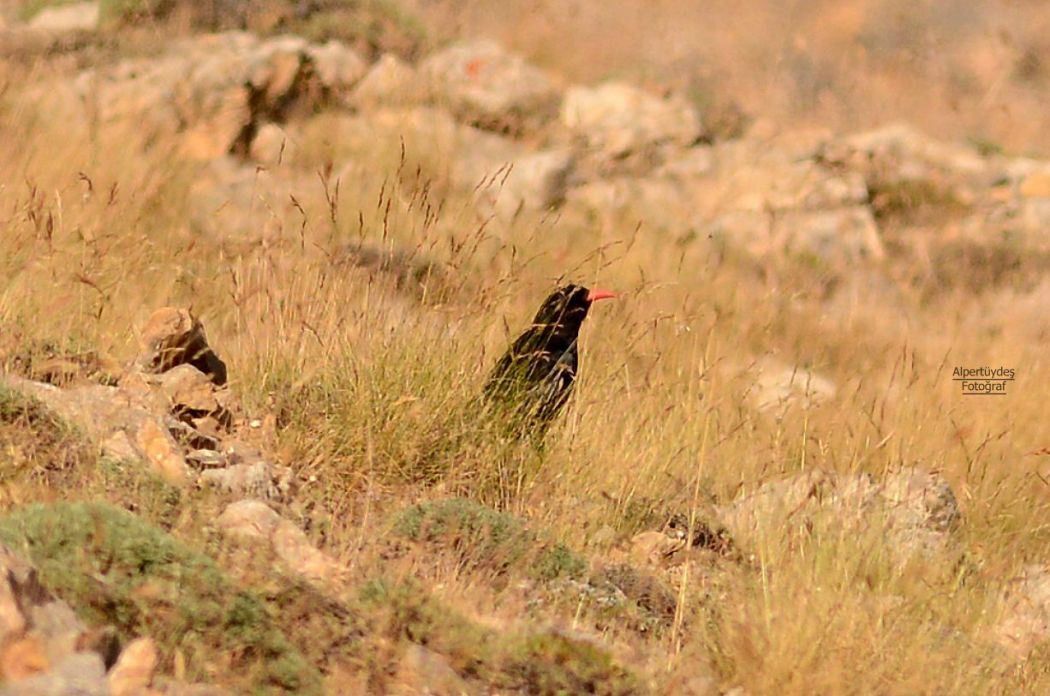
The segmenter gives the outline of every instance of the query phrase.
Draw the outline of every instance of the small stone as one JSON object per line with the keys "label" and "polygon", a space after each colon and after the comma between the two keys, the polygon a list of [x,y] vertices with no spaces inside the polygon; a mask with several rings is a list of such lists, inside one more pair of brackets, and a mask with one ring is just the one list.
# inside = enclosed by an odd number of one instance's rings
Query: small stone
{"label": "small stone", "polygon": [[218,451],[202,449],[197,449],[186,453],[185,457],[187,462],[196,470],[211,469],[221,468],[227,466],[228,462],[226,455]]}
{"label": "small stone", "polygon": [[235,464],[229,465],[227,460],[223,459],[228,464],[221,468],[208,468],[201,472],[199,481],[203,484],[211,486],[235,495],[244,495],[268,499],[278,498],[279,494],[275,486],[272,467],[266,461],[261,461],[245,464]]}
{"label": "small stone", "polygon": [[180,449],[169,432],[165,429],[154,419],[144,419],[134,433],[134,444],[144,455],[155,472],[171,483],[178,485],[185,485],[190,479],[190,473]]}

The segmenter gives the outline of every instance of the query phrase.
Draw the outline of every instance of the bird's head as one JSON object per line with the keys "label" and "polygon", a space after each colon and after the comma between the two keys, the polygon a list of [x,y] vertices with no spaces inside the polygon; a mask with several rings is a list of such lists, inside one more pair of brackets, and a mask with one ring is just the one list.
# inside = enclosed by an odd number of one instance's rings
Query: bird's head
{"label": "bird's head", "polygon": [[572,331],[578,331],[589,310],[592,303],[600,300],[614,298],[616,294],[605,290],[592,290],[579,285],[569,284],[559,288],[549,295],[540,308],[535,317],[533,324],[537,326],[550,326],[563,328]]}

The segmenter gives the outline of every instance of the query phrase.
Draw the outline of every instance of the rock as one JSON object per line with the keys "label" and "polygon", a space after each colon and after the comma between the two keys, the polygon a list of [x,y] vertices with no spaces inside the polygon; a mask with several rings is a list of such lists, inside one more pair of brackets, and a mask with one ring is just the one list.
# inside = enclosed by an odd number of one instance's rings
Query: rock
{"label": "rock", "polygon": [[208,376],[190,363],[182,363],[150,379],[151,383],[157,387],[166,400],[172,413],[190,412],[195,415],[204,415],[217,414],[224,410],[216,394],[215,385]]}
{"label": "rock", "polygon": [[185,308],[166,307],[155,311],[141,330],[140,339],[142,350],[137,362],[145,372],[161,373],[183,364],[191,365],[209,377],[213,383],[220,386],[226,383],[227,373],[225,364],[210,347],[202,324]]}
{"label": "rock", "polygon": [[457,694],[469,692],[467,685],[451,666],[447,658],[423,646],[409,642],[396,668],[392,681],[390,693],[402,696],[415,696],[419,694]]}
{"label": "rock", "polygon": [[349,103],[357,108],[372,109],[382,106],[391,107],[403,107],[422,103],[425,99],[423,84],[415,69],[393,54],[384,54],[370,67],[365,75],[358,83],[348,99]]}
{"label": "rock", "polygon": [[226,536],[262,541],[291,570],[313,584],[330,589],[341,584],[345,571],[341,566],[311,544],[305,534],[291,522],[282,518],[262,501],[248,499],[229,504],[216,521],[217,528]]}
{"label": "rock", "polygon": [[900,178],[922,179],[931,168],[962,176],[988,176],[990,167],[988,160],[982,157],[970,146],[942,141],[929,137],[907,124],[899,123],[845,137],[842,144],[868,162],[879,161],[882,166],[892,166]]}
{"label": "rock", "polygon": [[122,651],[122,646],[120,636],[115,627],[107,625],[99,627],[90,628],[79,636],[76,645],[76,652],[94,652],[102,658],[107,671],[115,665]]}
{"label": "rock", "polygon": [[479,138],[473,145],[459,149],[452,170],[452,181],[463,190],[475,191],[478,208],[486,214],[497,213],[503,220],[508,220],[521,210],[545,211],[561,202],[565,197],[568,180],[574,166],[574,157],[569,150],[555,150],[526,153],[510,142],[494,136]]}
{"label": "rock", "polygon": [[959,518],[957,502],[949,485],[939,475],[918,469],[904,469],[890,475],[881,484],[868,474],[842,474],[813,470],[762,485],[759,489],[717,509],[718,516],[737,544],[745,547],[753,545],[764,529],[779,528],[811,529],[820,521],[830,534],[869,533],[878,529],[897,562],[902,564],[916,557],[929,558],[949,550],[952,530]]}
{"label": "rock", "polygon": [[179,447],[168,430],[155,419],[147,417],[141,420],[134,430],[133,443],[140,452],[144,454],[154,471],[168,481],[177,485],[183,485],[192,479],[189,470]]}
{"label": "rock", "polygon": [[683,234],[693,231],[698,225],[700,207],[688,188],[667,178],[657,177],[613,177],[594,181],[567,190],[563,207],[564,215],[579,217],[584,221],[603,222],[608,225],[617,224],[619,220],[625,220],[630,224],[638,224],[648,231],[658,231],[674,234]]}
{"label": "rock", "polygon": [[826,210],[807,210],[767,211],[739,210],[719,216],[708,225],[708,234],[730,246],[745,250],[754,256],[767,257],[785,253],[804,256],[809,255],[827,264],[850,264],[866,260],[881,260],[886,256],[876,223],[870,209],[866,205]]}
{"label": "rock", "polygon": [[96,443],[108,454],[124,459],[136,459],[147,463],[155,472],[176,485],[182,485],[190,481],[190,475],[178,445],[164,424],[163,417],[154,414],[154,406],[147,397],[121,388],[93,385],[80,386],[64,389],[7,375],[0,375],[0,384],[35,398],[56,415],[79,428],[83,434]]}
{"label": "rock", "polygon": [[515,132],[546,121],[554,115],[558,98],[557,89],[544,73],[518,56],[505,52],[497,43],[487,40],[476,40],[458,43],[432,54],[421,63],[420,70],[438,104],[448,106],[461,120],[485,129]]}
{"label": "rock", "polygon": [[188,683],[157,677],[154,692],[163,696],[234,696],[231,692],[221,687],[209,684]]}
{"label": "rock", "polygon": [[201,472],[199,481],[203,484],[215,487],[238,496],[248,495],[264,499],[281,499],[287,492],[286,472],[279,473],[266,460],[252,463],[227,465],[220,468],[210,468]]}
{"label": "rock", "polygon": [[185,457],[187,461],[194,469],[198,470],[224,468],[228,465],[228,460],[225,454],[214,450],[202,449],[196,449],[186,453]]}
{"label": "rock", "polygon": [[315,73],[325,87],[336,92],[345,92],[351,89],[366,73],[366,65],[364,60],[351,48],[337,41],[330,41],[322,45],[310,45],[305,48],[306,55],[312,63]]}
{"label": "rock", "polygon": [[137,696],[144,693],[151,684],[158,660],[157,650],[154,641],[148,637],[136,639],[129,643],[121,653],[116,663],[110,671],[107,678],[111,696]]}
{"label": "rock", "polygon": [[25,603],[35,598],[46,597],[48,593],[39,582],[34,567],[3,545],[0,545],[0,645],[21,635],[27,629],[27,620],[22,608]]}
{"label": "rock", "polygon": [[59,661],[49,670],[18,681],[10,682],[0,687],[0,696],[108,696],[110,692],[106,681],[104,665],[100,656],[92,652],[82,652],[68,655]]}
{"label": "rock", "polygon": [[564,199],[567,191],[567,184],[573,170],[574,160],[572,153],[566,150],[551,150],[538,152],[521,157],[512,162],[508,173],[503,182],[493,206],[504,218],[509,218],[520,210],[545,211],[555,206]]}
{"label": "rock", "polygon": [[79,2],[77,3],[46,7],[36,14],[28,23],[28,28],[37,30],[55,32],[89,31],[97,28],[99,21],[99,2]]}
{"label": "rock", "polygon": [[664,144],[688,145],[700,137],[700,124],[696,112],[684,99],[677,97],[661,99],[627,84],[610,82],[594,87],[572,87],[565,95],[561,109],[561,123],[590,147],[598,149],[610,157],[616,157],[649,146]]}
{"label": "rock", "polygon": [[1018,193],[1024,198],[1050,198],[1050,170],[1036,170],[1024,177],[1021,181],[1018,187]]}
{"label": "rock", "polygon": [[853,207],[811,211],[788,211],[778,221],[778,230],[785,235],[784,252],[797,255],[809,254],[827,263],[852,263],[860,261],[880,261],[886,256],[876,223],[870,209],[866,205]]}
{"label": "rock", "polygon": [[252,141],[249,154],[253,160],[262,164],[273,166],[278,166],[295,157],[296,147],[293,141],[282,127],[273,123],[266,123],[259,128]]}
{"label": "rock", "polygon": [[0,650],[0,679],[5,682],[16,682],[47,670],[51,664],[38,639],[34,637],[26,637],[5,642]]}
{"label": "rock", "polygon": [[754,370],[755,384],[749,395],[756,409],[762,411],[777,409],[782,410],[797,403],[804,408],[809,408],[832,399],[837,391],[834,383],[829,379],[811,371],[796,367],[789,367],[767,360],[759,363]]}
{"label": "rock", "polygon": [[360,68],[348,50],[333,44],[314,46],[296,37],[257,38],[247,34],[232,32],[171,41],[166,51],[155,57],[137,58],[85,70],[71,80],[60,78],[35,85],[26,92],[43,109],[63,109],[72,126],[86,132],[130,132],[136,137],[125,146],[144,147],[177,135],[182,155],[207,161],[225,154],[245,154],[259,125],[268,122],[282,122],[300,112],[312,112],[328,100],[330,94],[348,90]]}
{"label": "rock", "polygon": [[55,598],[40,582],[35,568],[4,545],[0,545],[0,660],[0,671],[5,683],[0,689],[1,695],[80,694],[107,694],[104,681],[105,667],[102,656],[95,652],[84,652],[79,650],[85,627],[66,603]]}
{"label": "rock", "polygon": [[676,613],[677,599],[673,590],[657,577],[641,571],[629,564],[623,563],[600,565],[591,576],[590,583],[596,586],[607,584],[616,588],[628,599],[647,611],[652,616],[669,623]]}
{"label": "rock", "polygon": [[1050,639],[1050,568],[1038,565],[1027,565],[1019,575],[1010,581],[1004,593],[1000,618],[991,631],[995,641],[1011,656],[1020,661],[1025,660],[1036,646]]}
{"label": "rock", "polygon": [[637,564],[664,568],[671,564],[676,556],[680,556],[688,547],[684,540],[670,538],[661,532],[652,531],[638,533],[630,540],[628,552],[632,561]]}

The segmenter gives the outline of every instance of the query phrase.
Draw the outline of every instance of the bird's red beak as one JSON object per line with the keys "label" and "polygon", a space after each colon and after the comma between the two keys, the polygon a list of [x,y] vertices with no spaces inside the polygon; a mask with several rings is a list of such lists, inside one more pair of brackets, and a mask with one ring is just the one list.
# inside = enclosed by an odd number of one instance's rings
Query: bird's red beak
{"label": "bird's red beak", "polygon": [[589,302],[593,302],[605,299],[611,299],[616,297],[616,293],[606,290],[590,290],[587,299]]}

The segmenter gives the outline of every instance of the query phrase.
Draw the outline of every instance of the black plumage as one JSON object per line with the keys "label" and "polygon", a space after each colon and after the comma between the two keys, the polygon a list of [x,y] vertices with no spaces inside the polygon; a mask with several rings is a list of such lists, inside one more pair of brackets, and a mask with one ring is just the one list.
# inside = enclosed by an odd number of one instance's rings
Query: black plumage
{"label": "black plumage", "polygon": [[582,286],[570,284],[555,290],[543,303],[530,326],[513,343],[492,370],[484,389],[487,401],[501,409],[514,427],[542,434],[564,406],[572,392],[580,366],[579,347],[579,331],[593,301],[614,297],[612,292],[592,290]]}

